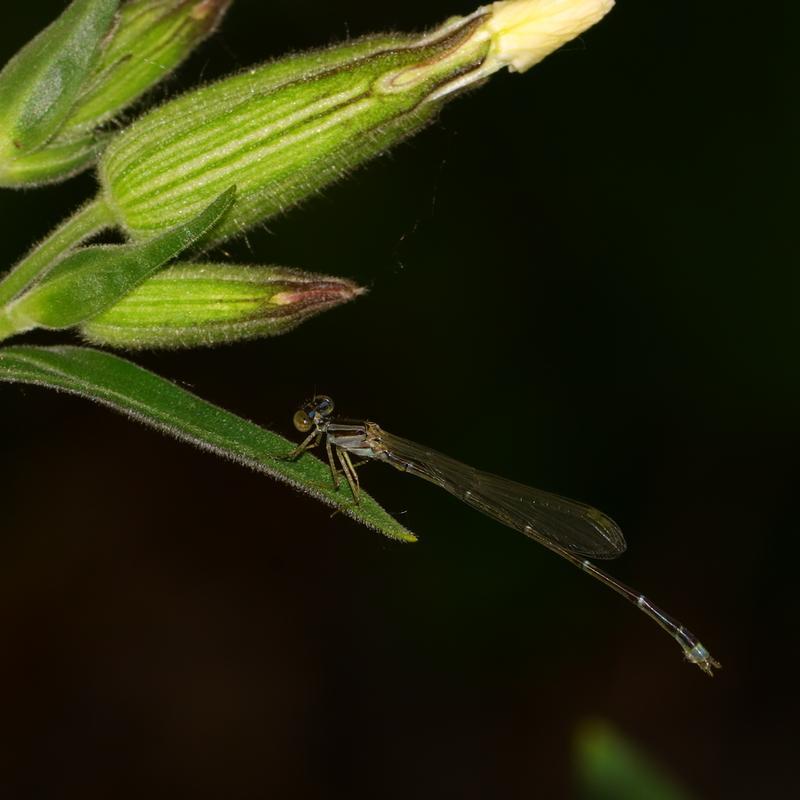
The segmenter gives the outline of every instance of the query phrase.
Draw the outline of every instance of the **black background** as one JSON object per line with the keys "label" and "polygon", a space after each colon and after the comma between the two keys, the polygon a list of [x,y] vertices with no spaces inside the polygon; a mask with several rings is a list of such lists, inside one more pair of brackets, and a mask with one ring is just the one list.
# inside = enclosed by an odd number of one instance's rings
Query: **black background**
{"label": "black background", "polygon": [[[438,125],[227,251],[232,259],[283,264],[353,277],[372,289],[368,296],[281,338],[214,350],[137,356],[137,361],[228,408],[292,437],[291,414],[314,389],[334,395],[342,414],[365,418],[488,470],[590,502],[614,516],[626,531],[630,551],[610,569],[686,622],[725,666],[713,681],[681,661],[679,649],[640,614],[577,570],[425,484],[375,464],[362,473],[367,489],[422,537],[418,545],[393,544],[278,484],[80,401],[31,388],[0,387],[3,520],[0,541],[0,774],[14,797],[504,797],[565,797],[573,792],[573,739],[585,719],[607,719],[701,797],[789,796],[794,773],[798,403],[800,391],[796,217],[796,65],[790,58],[791,4],[623,2],[601,25],[524,76],[501,75],[446,109]],[[270,57],[378,30],[424,28],[472,7],[450,0],[396,3],[237,0],[224,27],[156,97]],[[86,174],[57,188],[0,195],[0,263],[9,264],[94,190]],[[1,61],[65,6],[57,0],[4,7]],[[30,341],[63,341],[70,337],[37,335]]]}

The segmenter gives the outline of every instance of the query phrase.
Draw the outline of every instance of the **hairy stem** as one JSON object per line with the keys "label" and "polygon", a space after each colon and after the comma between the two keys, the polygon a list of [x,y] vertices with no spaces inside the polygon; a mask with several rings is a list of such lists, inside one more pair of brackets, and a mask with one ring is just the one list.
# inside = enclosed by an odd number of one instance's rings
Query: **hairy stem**
{"label": "hairy stem", "polygon": [[[29,254],[16,264],[0,283],[0,306],[4,306],[35,280],[43,275],[63,256],[88,237],[112,225],[113,219],[105,202],[99,197],[85,205],[53,231],[45,240],[33,248]],[[0,335],[3,329],[0,322]]]}

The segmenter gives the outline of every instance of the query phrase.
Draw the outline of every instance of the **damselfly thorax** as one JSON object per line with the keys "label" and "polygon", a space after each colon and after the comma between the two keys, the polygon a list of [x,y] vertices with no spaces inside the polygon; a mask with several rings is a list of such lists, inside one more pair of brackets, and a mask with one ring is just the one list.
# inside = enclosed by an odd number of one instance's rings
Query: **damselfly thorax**
{"label": "damselfly thorax", "polygon": [[334,486],[339,489],[341,474],[346,480],[357,503],[360,497],[359,464],[352,459],[383,461],[402,471],[416,475],[442,488],[477,510],[538,542],[606,585],[635,605],[679,642],[686,658],[711,676],[713,667],[720,667],[694,635],[646,598],[600,569],[587,559],[613,559],[625,551],[626,545],[621,530],[611,518],[591,506],[475,469],[447,456],[385,431],[373,422],[333,419],[334,403],[328,396],[317,395],[294,414],[295,428],[308,435],[287,457],[293,459],[324,442]]}

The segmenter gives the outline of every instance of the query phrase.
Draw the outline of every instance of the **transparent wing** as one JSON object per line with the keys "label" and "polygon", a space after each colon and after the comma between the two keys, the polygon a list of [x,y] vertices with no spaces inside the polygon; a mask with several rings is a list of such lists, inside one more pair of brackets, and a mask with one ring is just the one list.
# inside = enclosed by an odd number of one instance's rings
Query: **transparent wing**
{"label": "transparent wing", "polygon": [[385,448],[384,459],[393,466],[421,477],[443,488],[466,503],[487,515],[545,545],[554,545],[576,555],[603,559],[616,557],[625,551],[626,545],[622,532],[612,519],[590,506],[474,469],[442,454],[381,430],[379,439]]}

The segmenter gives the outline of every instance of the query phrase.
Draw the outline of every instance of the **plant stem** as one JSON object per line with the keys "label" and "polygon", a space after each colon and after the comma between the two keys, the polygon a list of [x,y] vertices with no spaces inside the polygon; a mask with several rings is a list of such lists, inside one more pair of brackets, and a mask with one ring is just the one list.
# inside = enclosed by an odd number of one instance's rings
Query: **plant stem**
{"label": "plant stem", "polygon": [[40,277],[61,257],[78,244],[90,236],[112,225],[114,220],[105,202],[99,197],[85,205],[53,231],[45,240],[33,248],[29,254],[16,264],[0,283],[0,306],[4,306],[36,279]]}

